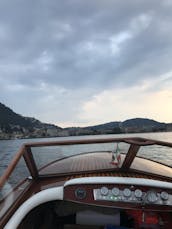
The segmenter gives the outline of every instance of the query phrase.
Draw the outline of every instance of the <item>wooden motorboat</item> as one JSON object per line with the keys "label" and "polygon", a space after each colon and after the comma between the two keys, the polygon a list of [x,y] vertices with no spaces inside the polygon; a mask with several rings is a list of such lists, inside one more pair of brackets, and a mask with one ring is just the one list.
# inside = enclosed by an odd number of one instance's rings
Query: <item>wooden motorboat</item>
{"label": "wooden motorboat", "polygon": [[[35,229],[60,228],[67,229],[76,228],[80,229],[107,228],[172,228],[172,168],[162,163],[144,157],[140,152],[144,146],[146,149],[147,155],[151,154],[150,147],[155,146],[157,151],[163,155],[162,147],[169,147],[170,152],[172,144],[167,142],[138,138],[97,138],[95,139],[69,140],[50,142],[41,142],[24,144],[15,156],[0,179],[1,194],[0,198],[0,228],[11,229]],[[16,167],[23,157],[30,175],[9,190],[11,177],[15,172]],[[37,160],[41,163],[41,156],[45,156],[47,152],[46,164],[42,165],[38,165]],[[53,151],[53,161],[49,161]],[[19,178],[24,173],[20,171]]]}

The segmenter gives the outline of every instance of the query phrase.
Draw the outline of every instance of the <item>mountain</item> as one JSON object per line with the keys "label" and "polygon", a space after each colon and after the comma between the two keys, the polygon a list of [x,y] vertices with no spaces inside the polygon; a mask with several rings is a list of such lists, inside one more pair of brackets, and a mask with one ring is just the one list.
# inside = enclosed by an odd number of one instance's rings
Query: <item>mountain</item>
{"label": "mountain", "polygon": [[11,109],[5,106],[4,104],[0,103],[0,138],[7,138],[20,137],[45,137],[58,135],[58,133],[62,128],[59,127],[52,124],[43,123],[38,120],[34,118],[29,117],[25,117],[16,113]]}
{"label": "mountain", "polygon": [[127,120],[122,123],[124,125],[122,126],[129,127],[135,127],[140,128],[146,126],[162,126],[166,123],[161,123],[151,119],[137,118],[133,119],[131,119]]}
{"label": "mountain", "polygon": [[22,116],[18,114],[17,114],[14,112],[9,108],[4,105],[5,104],[0,103],[0,124],[1,128],[3,126],[4,128],[9,125],[20,125],[22,127],[27,127],[31,125],[32,127],[32,123],[29,119]]}
{"label": "mountain", "polygon": [[158,122],[154,120],[150,119],[138,118],[134,118],[136,119],[130,119],[123,122],[122,123],[123,130],[124,128],[126,133],[128,130],[129,132],[133,131],[131,132],[148,132],[153,131],[151,132],[160,131],[165,131],[166,129],[166,125],[168,124],[164,123]]}
{"label": "mountain", "polygon": [[62,128],[58,126],[51,124],[43,123],[38,120],[34,118],[29,117],[25,117],[16,113],[11,109],[5,106],[4,104],[0,103],[0,139],[26,138],[43,137],[69,136],[90,135],[108,134],[131,133],[151,132],[166,131],[172,131],[172,123],[166,123],[158,122],[154,120],[150,119],[140,118],[129,119],[122,122],[120,121],[116,121],[97,125],[84,127],[74,127]]}
{"label": "mountain", "polygon": [[153,132],[168,131],[172,131],[172,124],[161,123],[151,119],[137,118],[133,118],[135,119],[130,119],[122,122],[118,121],[114,122],[111,122],[103,124],[92,126],[81,128],[65,128],[63,131],[64,135],[66,130],[69,135],[83,135],[106,134],[111,134],[130,133],[134,133]]}

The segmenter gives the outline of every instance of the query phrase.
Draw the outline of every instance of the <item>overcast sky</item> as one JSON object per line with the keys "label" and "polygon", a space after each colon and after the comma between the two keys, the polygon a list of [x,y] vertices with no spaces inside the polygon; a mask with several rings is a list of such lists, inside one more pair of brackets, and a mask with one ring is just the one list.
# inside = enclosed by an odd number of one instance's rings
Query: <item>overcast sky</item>
{"label": "overcast sky", "polygon": [[138,117],[149,118],[164,122],[172,122],[172,0],[166,0],[62,0],[0,0],[0,101],[11,108],[17,113],[36,118],[43,122],[53,123],[62,127],[73,126],[84,126],[98,124],[113,121],[123,121],[127,119]]}

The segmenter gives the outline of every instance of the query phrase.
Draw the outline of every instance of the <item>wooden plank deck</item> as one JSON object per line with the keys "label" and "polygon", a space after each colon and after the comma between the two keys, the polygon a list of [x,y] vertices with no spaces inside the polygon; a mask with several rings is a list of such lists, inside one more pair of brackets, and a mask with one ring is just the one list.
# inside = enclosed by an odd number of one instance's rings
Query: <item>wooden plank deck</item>
{"label": "wooden plank deck", "polygon": [[[83,171],[88,171],[104,169],[117,168],[117,166],[111,164],[112,156],[112,154],[108,152],[97,152],[95,153],[91,153],[79,155],[76,157],[70,157],[63,160],[58,161],[49,165],[50,166],[43,168],[45,169],[40,170],[40,175],[43,174],[62,173],[67,173]],[[125,156],[123,154],[121,157],[121,165],[123,161]]]}
{"label": "wooden plank deck", "polygon": [[[98,152],[94,153],[82,154],[75,157],[75,156],[64,159],[51,164],[47,167],[43,168],[39,173],[41,175],[48,174],[46,175],[65,173],[69,173],[89,171],[94,171],[110,169],[120,169],[123,162],[125,158],[125,154],[121,154],[121,163],[118,168],[116,165],[111,164],[112,154],[108,152]],[[135,158],[131,166],[132,169],[134,170],[156,174],[162,176],[167,176],[171,178],[172,178],[172,168],[163,165],[146,159],[140,158]],[[127,175],[127,170],[126,173]]]}

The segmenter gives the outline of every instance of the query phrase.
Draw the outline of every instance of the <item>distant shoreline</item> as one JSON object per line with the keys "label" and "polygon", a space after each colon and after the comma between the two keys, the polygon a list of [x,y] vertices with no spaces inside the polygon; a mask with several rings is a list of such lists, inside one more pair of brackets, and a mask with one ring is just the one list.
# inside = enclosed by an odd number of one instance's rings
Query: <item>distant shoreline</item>
{"label": "distant shoreline", "polygon": [[79,136],[97,135],[108,134],[117,134],[140,133],[161,132],[165,132],[172,131],[172,123],[168,123],[160,122],[150,119],[146,118],[136,118],[128,119],[124,121],[114,121],[97,125],[84,127],[74,127],[62,128],[58,126],[53,124],[43,123],[35,118],[27,117],[22,116],[16,113],[12,110],[4,105],[5,104],[0,103],[0,139],[3,140],[17,139],[44,138],[58,137]]}
{"label": "distant shoreline", "polygon": [[43,137],[39,136],[35,137],[37,136],[32,137],[34,136],[28,137],[22,137],[16,138],[18,137],[10,138],[0,138],[0,141],[9,140],[18,140],[22,139],[20,140],[35,139],[47,139],[56,138],[71,137],[80,137],[89,136],[87,137],[91,136],[95,136],[110,135],[119,135],[123,134],[124,135],[131,134],[135,135],[136,134],[148,134],[163,133],[171,133],[172,131],[159,131],[153,132],[149,131],[151,132],[134,132],[118,133],[110,133],[102,134],[104,133],[100,134],[94,134],[80,135],[76,135],[60,136],[45,136]]}

